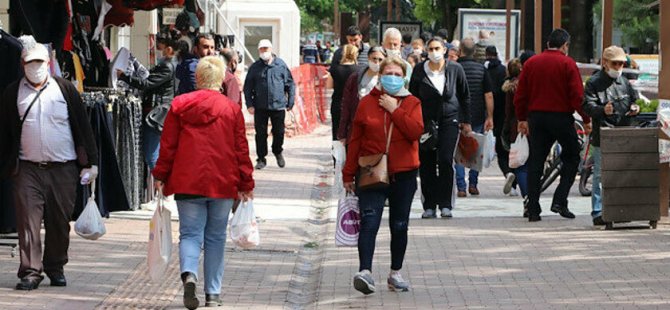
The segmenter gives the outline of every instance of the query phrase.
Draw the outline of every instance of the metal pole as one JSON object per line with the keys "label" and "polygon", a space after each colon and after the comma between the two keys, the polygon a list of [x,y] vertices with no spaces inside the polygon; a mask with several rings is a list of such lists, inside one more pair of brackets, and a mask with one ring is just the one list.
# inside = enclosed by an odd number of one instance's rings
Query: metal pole
{"label": "metal pole", "polygon": [[562,21],[561,23],[562,15],[562,0],[553,0],[553,29],[562,28]]}
{"label": "metal pole", "polygon": [[535,4],[534,27],[534,47],[536,53],[541,53],[543,49],[542,46],[542,0],[534,0]]}
{"label": "metal pole", "polygon": [[506,35],[506,41],[505,58],[505,62],[508,62],[511,58],[511,40],[512,30],[513,30],[511,26],[511,10],[513,9],[514,5],[514,0],[506,0],[506,24],[507,28]]}
{"label": "metal pole", "polygon": [[608,47],[612,45],[613,25],[614,4],[614,0],[603,0],[602,13],[602,42],[601,51]]}

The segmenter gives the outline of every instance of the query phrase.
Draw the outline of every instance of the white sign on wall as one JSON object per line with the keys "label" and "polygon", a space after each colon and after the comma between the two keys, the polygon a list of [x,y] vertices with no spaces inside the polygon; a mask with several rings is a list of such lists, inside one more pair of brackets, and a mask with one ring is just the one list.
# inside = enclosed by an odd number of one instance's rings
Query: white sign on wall
{"label": "white sign on wall", "polygon": [[165,25],[173,25],[176,23],[176,19],[178,15],[178,14],[182,12],[182,9],[178,8],[163,8],[162,15],[163,13],[162,23]]}
{"label": "white sign on wall", "polygon": [[[507,29],[506,10],[480,9],[459,9],[459,38],[472,37],[476,43],[479,39],[479,31],[483,30],[489,33],[490,39],[497,48],[500,58],[506,60],[506,33]],[[512,10],[510,30],[511,32],[511,53],[510,58],[518,57],[519,53],[520,31],[519,25],[520,15],[520,10]]]}

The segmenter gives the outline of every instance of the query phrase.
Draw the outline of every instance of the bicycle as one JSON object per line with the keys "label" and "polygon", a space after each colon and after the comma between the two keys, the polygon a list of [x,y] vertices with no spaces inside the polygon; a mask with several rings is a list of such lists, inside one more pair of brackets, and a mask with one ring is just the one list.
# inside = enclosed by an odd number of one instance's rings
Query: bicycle
{"label": "bicycle", "polygon": [[[562,162],[560,158],[561,150],[561,145],[556,141],[552,146],[551,150],[545,162],[543,173],[540,181],[541,185],[540,193],[544,192],[559,176],[562,168]],[[578,141],[582,150],[586,144],[588,150],[588,136],[581,120],[575,120],[575,128],[578,137]],[[586,159],[585,157],[580,163],[580,167],[585,166],[583,163]]]}

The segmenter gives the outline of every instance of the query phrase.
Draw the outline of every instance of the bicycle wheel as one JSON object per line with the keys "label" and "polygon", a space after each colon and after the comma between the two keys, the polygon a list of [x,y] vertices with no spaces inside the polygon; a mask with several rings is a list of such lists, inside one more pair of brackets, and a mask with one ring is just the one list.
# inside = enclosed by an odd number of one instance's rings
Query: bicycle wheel
{"label": "bicycle wheel", "polygon": [[540,181],[541,185],[541,189],[540,191],[541,193],[545,191],[558,177],[560,173],[562,167],[562,163],[560,159],[561,158],[556,157],[552,163],[550,169],[548,169],[548,171],[544,173]]}
{"label": "bicycle wheel", "polygon": [[591,196],[592,194],[592,182],[591,178],[592,174],[592,167],[589,167],[584,169],[580,172],[580,174],[579,191],[582,196]]}

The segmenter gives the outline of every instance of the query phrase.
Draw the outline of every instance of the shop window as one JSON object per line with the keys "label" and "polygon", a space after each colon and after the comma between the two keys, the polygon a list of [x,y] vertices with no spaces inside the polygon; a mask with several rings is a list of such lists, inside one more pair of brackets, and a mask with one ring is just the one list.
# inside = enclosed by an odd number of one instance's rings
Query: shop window
{"label": "shop window", "polygon": [[[245,25],[244,28],[244,42],[245,46],[254,58],[253,59],[249,59],[248,55],[245,55],[245,65],[250,66],[253,62],[257,60],[259,56],[258,49],[258,43],[263,39],[273,40],[273,26],[267,26]],[[276,49],[274,52],[277,53]]]}

